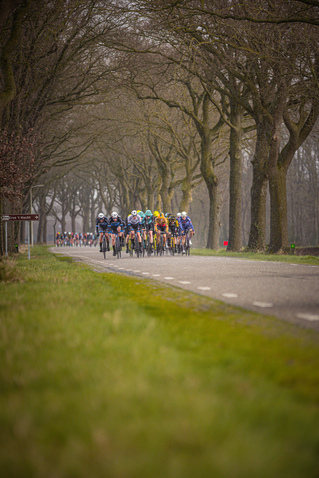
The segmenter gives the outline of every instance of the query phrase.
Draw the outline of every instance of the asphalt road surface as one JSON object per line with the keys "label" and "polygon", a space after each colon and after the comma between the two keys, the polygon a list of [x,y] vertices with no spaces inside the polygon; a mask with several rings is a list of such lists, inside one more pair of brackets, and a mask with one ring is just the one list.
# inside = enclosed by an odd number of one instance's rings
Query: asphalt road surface
{"label": "asphalt road surface", "polygon": [[191,291],[211,297],[236,306],[274,316],[301,326],[314,329],[319,331],[319,266],[290,264],[277,262],[264,262],[233,258],[206,256],[180,256],[146,257],[142,258],[130,257],[123,250],[121,259],[114,258],[112,252],[107,252],[106,260],[97,248],[71,247],[54,248],[51,251],[76,258],[92,265],[97,270],[101,271],[122,273],[156,280]]}

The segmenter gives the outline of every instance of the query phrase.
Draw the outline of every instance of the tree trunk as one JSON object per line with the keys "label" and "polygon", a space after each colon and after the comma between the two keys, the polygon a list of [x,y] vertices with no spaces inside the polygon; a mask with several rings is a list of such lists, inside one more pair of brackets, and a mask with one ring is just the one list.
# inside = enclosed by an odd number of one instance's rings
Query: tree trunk
{"label": "tree trunk", "polygon": [[227,249],[229,251],[240,251],[242,247],[242,156],[241,152],[242,132],[241,124],[242,120],[242,108],[235,103],[231,105],[231,123],[233,126],[230,131],[230,162],[229,201],[229,243]]}
{"label": "tree trunk", "polygon": [[220,209],[218,189],[218,182],[216,177],[212,184],[208,188],[210,206],[209,207],[209,222],[207,242],[206,248],[216,250],[220,249],[219,248],[220,218]]}
{"label": "tree trunk", "polygon": [[182,193],[182,198],[180,204],[180,211],[189,211],[189,208],[193,198],[192,197],[192,192],[193,188],[191,182],[189,178],[185,178],[182,183],[181,187]]}
{"label": "tree trunk", "polygon": [[43,244],[47,244],[47,215],[45,215],[43,225],[42,242]]}
{"label": "tree trunk", "polygon": [[275,167],[270,169],[269,174],[270,207],[270,252],[279,252],[288,246],[288,233],[287,210],[287,203],[286,180],[287,173],[284,168]]}
{"label": "tree trunk", "polygon": [[264,251],[265,247],[266,223],[266,209],[267,187],[268,180],[267,171],[267,163],[269,155],[269,140],[271,132],[271,125],[259,123],[257,126],[257,138],[254,158],[252,162],[253,168],[253,178],[251,190],[251,219],[250,232],[248,244],[248,249],[255,251]]}

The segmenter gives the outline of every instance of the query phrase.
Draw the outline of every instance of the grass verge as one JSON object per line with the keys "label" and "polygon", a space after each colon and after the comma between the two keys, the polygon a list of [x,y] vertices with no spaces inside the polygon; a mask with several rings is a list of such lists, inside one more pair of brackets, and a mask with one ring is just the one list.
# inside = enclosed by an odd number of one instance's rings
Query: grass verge
{"label": "grass verge", "polygon": [[317,477],[319,473],[319,337],[317,333],[302,329],[271,318],[218,303],[213,300],[154,282],[115,274],[98,274],[81,264],[74,264],[69,258],[50,255],[45,248],[35,248],[30,261],[24,256],[17,258],[16,268],[24,282],[2,282],[0,333],[0,387],[2,391],[0,399],[0,464],[3,476],[10,477],[183,477]]}
{"label": "grass verge", "polygon": [[224,249],[220,249],[217,251],[204,248],[202,249],[196,248],[192,248],[191,253],[193,255],[209,256],[230,257],[240,258],[245,259],[252,260],[293,263],[300,264],[319,265],[319,256],[313,256],[307,255],[301,256],[296,255],[276,254],[259,253],[249,252],[228,252]]}

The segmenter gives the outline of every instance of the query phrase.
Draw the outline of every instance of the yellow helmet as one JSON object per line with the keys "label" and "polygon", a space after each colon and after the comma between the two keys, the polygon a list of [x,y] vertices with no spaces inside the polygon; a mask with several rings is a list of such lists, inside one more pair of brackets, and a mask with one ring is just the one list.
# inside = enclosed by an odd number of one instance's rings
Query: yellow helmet
{"label": "yellow helmet", "polygon": [[161,214],[157,211],[154,211],[153,216],[155,217],[157,217]]}

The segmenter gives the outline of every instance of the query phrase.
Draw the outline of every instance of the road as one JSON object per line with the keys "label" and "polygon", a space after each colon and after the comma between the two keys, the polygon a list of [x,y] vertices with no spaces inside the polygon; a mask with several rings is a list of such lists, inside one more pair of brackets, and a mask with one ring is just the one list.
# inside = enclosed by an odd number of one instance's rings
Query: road
{"label": "road", "polygon": [[97,248],[59,248],[53,247],[53,252],[74,257],[90,264],[100,271],[123,273],[160,281],[237,306],[277,317],[298,325],[319,331],[319,266],[290,264],[277,262],[257,261],[233,258],[208,256],[174,256],[131,258],[123,250],[121,259],[113,258],[112,252],[108,252],[105,260]]}

